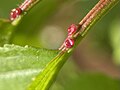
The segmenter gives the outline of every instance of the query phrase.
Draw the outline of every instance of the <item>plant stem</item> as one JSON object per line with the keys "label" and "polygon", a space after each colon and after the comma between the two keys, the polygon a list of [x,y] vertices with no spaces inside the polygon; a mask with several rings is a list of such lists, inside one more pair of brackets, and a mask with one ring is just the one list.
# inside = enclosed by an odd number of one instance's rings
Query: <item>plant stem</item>
{"label": "plant stem", "polygon": [[107,12],[114,6],[118,3],[119,0],[101,0],[91,9],[93,10],[90,10],[88,14],[79,22],[79,26],[81,26],[80,31],[81,35],[84,36],[85,36],[88,31],[89,28],[95,24],[95,22],[97,22],[100,18],[101,20],[101,16],[102,18],[106,13]]}
{"label": "plant stem", "polygon": [[[15,26],[18,25],[22,18],[26,13],[27,12],[32,8],[38,3],[43,0],[32,0],[31,4],[27,6],[23,12],[23,14],[22,14],[17,18],[10,23]],[[20,5],[23,6],[24,5],[26,0]]]}
{"label": "plant stem", "polygon": [[89,12],[79,23],[78,25],[79,27],[78,26],[78,31],[74,36],[76,41],[75,46],[76,47],[78,43],[83,39],[81,38],[85,38],[84,37],[88,32],[92,26],[94,26],[96,22],[100,20],[107,12],[117,4],[120,0],[100,0]]}

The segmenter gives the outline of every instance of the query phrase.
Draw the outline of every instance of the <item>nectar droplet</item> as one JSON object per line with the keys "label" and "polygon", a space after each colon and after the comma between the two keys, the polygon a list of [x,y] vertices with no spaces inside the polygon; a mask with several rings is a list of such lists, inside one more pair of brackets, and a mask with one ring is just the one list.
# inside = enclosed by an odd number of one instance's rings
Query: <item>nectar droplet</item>
{"label": "nectar droplet", "polygon": [[72,24],[68,29],[68,35],[70,35],[74,34],[77,30],[77,26],[74,24]]}
{"label": "nectar droplet", "polygon": [[74,40],[73,39],[67,38],[64,43],[66,48],[70,48],[73,47],[74,44]]}
{"label": "nectar droplet", "polygon": [[18,17],[19,17],[19,16],[22,12],[21,8],[15,8],[17,9],[12,9],[12,10],[10,14],[10,20],[12,21]]}

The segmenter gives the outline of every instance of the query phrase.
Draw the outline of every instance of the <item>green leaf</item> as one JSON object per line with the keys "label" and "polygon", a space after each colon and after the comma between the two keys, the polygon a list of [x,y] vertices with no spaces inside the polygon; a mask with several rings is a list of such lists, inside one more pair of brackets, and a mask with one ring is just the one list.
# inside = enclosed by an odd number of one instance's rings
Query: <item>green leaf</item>
{"label": "green leaf", "polygon": [[0,90],[16,90],[17,87],[17,90],[24,90],[26,89],[28,85],[37,74],[40,73],[49,61],[58,54],[58,51],[56,50],[39,49],[38,49],[26,46],[24,47],[19,46],[15,45],[4,45],[4,47],[0,47]]}
{"label": "green leaf", "polygon": [[70,55],[72,53],[68,52],[60,52],[46,67],[42,72],[42,73],[39,74],[35,79],[28,89],[29,90],[48,90],[52,84],[54,82],[59,71],[62,67]]}
{"label": "green leaf", "polygon": [[0,19],[0,46],[4,45],[5,44],[10,42],[11,35],[13,31],[14,27],[15,26],[12,26],[8,20]]}

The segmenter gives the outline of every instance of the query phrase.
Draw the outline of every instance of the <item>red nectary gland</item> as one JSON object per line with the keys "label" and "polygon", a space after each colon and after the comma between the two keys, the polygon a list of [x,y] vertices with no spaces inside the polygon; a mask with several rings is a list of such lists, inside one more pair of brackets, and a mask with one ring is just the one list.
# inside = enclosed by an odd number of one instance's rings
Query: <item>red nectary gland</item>
{"label": "red nectary gland", "polygon": [[77,30],[77,26],[74,24],[72,24],[68,29],[68,35],[70,35],[74,34]]}
{"label": "red nectary gland", "polygon": [[10,14],[10,18],[12,21],[18,17],[22,12],[21,8],[15,8],[17,9],[12,9],[11,13]]}
{"label": "red nectary gland", "polygon": [[65,47],[67,48],[71,48],[74,44],[74,40],[69,38],[67,38],[64,43],[65,43]]}

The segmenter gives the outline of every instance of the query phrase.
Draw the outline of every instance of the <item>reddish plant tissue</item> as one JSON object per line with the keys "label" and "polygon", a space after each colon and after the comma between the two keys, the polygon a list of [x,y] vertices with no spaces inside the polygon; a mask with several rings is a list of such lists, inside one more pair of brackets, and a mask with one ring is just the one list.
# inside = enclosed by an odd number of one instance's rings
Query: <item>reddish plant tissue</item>
{"label": "reddish plant tissue", "polygon": [[64,43],[66,48],[71,48],[74,44],[74,40],[69,38],[67,38]]}
{"label": "reddish plant tissue", "polygon": [[20,9],[23,10],[23,11],[27,9],[28,8],[30,8],[28,7],[32,5],[32,3],[33,3],[37,0],[26,0],[18,7],[22,8]]}
{"label": "reddish plant tissue", "polygon": [[23,11],[24,11],[30,6],[31,6],[32,3],[36,1],[37,0],[25,0],[18,8],[14,9],[13,8],[10,14],[10,20],[12,21],[19,17]]}
{"label": "reddish plant tissue", "polygon": [[19,16],[22,12],[21,8],[15,8],[17,9],[12,9],[11,13],[10,14],[10,20],[12,20],[12,21],[18,17],[19,17]]}
{"label": "reddish plant tissue", "polygon": [[72,24],[68,29],[68,35],[70,35],[74,34],[77,30],[77,26],[74,24]]}
{"label": "reddish plant tissue", "polygon": [[61,50],[63,50],[61,51],[67,50],[73,47],[74,45],[74,39],[73,34],[75,34],[76,33],[78,28],[77,25],[73,24],[69,26],[71,27],[68,28],[68,35],[62,46],[58,49]]}

